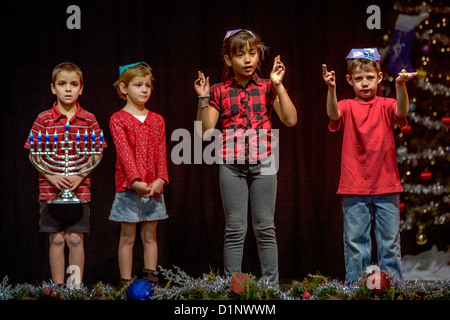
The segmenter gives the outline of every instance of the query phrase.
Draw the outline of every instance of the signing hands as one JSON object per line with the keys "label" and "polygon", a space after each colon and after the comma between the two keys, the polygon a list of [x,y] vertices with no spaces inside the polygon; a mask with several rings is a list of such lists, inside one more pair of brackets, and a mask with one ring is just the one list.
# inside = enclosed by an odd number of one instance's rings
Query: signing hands
{"label": "signing hands", "polygon": [[210,95],[210,90],[209,77],[206,77],[205,79],[205,75],[200,71],[198,71],[198,77],[195,81],[194,84],[194,88],[198,96],[205,96],[205,97]]}
{"label": "signing hands", "polygon": [[334,71],[330,71],[330,73],[327,69],[327,65],[326,64],[322,64],[323,74],[323,78],[325,82],[328,86],[330,88],[335,88],[336,86],[335,77],[335,73]]}
{"label": "signing hands", "polygon": [[417,75],[417,72],[408,73],[405,69],[402,69],[400,73],[398,73],[398,77],[395,80],[396,84],[403,84],[413,78]]}
{"label": "signing hands", "polygon": [[270,79],[272,83],[275,87],[279,86],[282,82],[286,71],[286,69],[285,65],[281,62],[280,57],[280,55],[279,55],[275,57],[273,66],[272,70],[270,74]]}

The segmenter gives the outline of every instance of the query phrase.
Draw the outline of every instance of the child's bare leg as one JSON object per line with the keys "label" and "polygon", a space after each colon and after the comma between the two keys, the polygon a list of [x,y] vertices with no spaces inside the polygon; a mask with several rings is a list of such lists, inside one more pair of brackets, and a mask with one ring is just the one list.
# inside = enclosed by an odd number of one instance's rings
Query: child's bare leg
{"label": "child's bare leg", "polygon": [[77,265],[80,269],[80,282],[82,281],[83,277],[84,266],[85,258],[83,237],[83,233],[66,232],[65,236],[66,242],[69,249],[69,265]]}
{"label": "child's bare leg", "polygon": [[120,275],[121,279],[131,279],[132,267],[133,252],[133,248],[136,236],[136,223],[132,223],[122,222],[121,225],[120,241],[119,242],[118,255]]}
{"label": "child's bare leg", "polygon": [[157,221],[148,221],[142,222],[141,231],[141,237],[143,245],[144,251],[144,265],[145,269],[152,270],[156,270],[157,266],[158,252],[158,248],[156,235]]}
{"label": "child's bare leg", "polygon": [[52,280],[53,282],[59,284],[63,284],[65,276],[65,260],[64,256],[65,240],[64,232],[60,232],[56,233],[49,233],[49,258]]}

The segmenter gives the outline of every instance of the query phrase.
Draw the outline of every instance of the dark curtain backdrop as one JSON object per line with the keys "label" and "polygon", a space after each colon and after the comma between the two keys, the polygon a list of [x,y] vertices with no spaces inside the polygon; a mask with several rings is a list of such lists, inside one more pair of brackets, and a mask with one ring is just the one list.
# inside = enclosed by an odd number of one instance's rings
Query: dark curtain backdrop
{"label": "dark curtain backdrop", "polygon": [[[27,152],[23,147],[32,124],[39,112],[51,107],[55,98],[50,92],[51,71],[56,64],[70,60],[82,68],[85,81],[84,91],[79,101],[83,107],[93,112],[104,130],[108,146],[101,165],[93,171],[91,214],[91,233],[85,239],[86,261],[84,282],[118,282],[117,249],[120,225],[107,220],[114,195],[114,174],[115,152],[108,125],[110,116],[123,106],[112,86],[118,75],[118,66],[144,60],[152,66],[157,83],[147,107],[165,117],[170,183],[165,190],[166,204],[170,218],[158,225],[159,264],[165,268],[178,267],[196,278],[211,269],[223,271],[222,251],[224,220],[218,183],[218,169],[216,165],[196,164],[175,165],[171,159],[171,151],[178,141],[171,141],[172,132],[181,127],[192,132],[197,109],[197,98],[192,86],[199,69],[210,76],[212,83],[219,81],[223,65],[219,53],[222,40],[226,31],[240,27],[254,29],[271,49],[263,65],[264,76],[268,77],[273,59],[278,53],[288,69],[284,82],[298,110],[299,120],[295,128],[285,128],[274,113],[273,127],[280,130],[280,162],[276,216],[280,274],[281,279],[301,279],[309,273],[319,273],[340,279],[344,277],[341,200],[335,193],[338,185],[340,162],[341,135],[329,133],[325,105],[327,88],[323,82],[321,64],[326,63],[337,72],[338,94],[340,99],[353,97],[353,90],[345,81],[345,56],[352,47],[380,46],[382,35],[393,28],[395,17],[391,1],[189,1],[25,1],[3,2],[1,6],[1,57],[2,80],[1,109],[1,152],[0,277],[8,276],[11,282],[36,282],[50,279],[47,235],[39,233],[37,172],[28,161]],[[255,241],[249,224],[243,270],[259,276],[260,272]],[[366,8],[372,4],[380,5],[382,16],[381,30],[368,30]],[[70,30],[66,27],[67,7],[75,3],[81,8],[81,30]],[[135,248],[134,273],[142,269],[142,247],[138,238]]]}

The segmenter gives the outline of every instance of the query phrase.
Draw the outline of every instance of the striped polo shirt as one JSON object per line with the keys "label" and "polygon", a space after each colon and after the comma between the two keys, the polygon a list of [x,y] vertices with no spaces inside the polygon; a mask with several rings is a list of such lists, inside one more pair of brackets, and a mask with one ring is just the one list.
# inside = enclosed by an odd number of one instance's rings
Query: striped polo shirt
{"label": "striped polo shirt", "polygon": [[[33,137],[34,147],[36,148],[39,132],[42,136],[42,140],[41,148],[44,149],[46,140],[45,136],[48,132],[49,140],[49,149],[53,145],[55,132],[56,132],[58,147],[61,148],[61,143],[64,139],[67,117],[60,112],[57,107],[57,102],[55,102],[52,108],[40,113],[34,122],[31,131]],[[91,113],[85,110],[77,103],[75,115],[69,120],[69,141],[76,141],[77,133],[80,134],[81,147],[83,147],[84,139],[84,135],[87,129],[88,135],[88,141],[91,142],[91,133],[95,132],[95,141],[98,145],[101,130],[95,116]],[[54,186],[39,172],[38,185],[39,183],[39,200],[51,200],[56,198],[60,191]],[[74,192],[80,199],[87,201],[91,200],[91,173],[83,180]],[[30,137],[29,135],[24,147],[30,150]],[[57,154],[63,154],[63,150],[59,150]],[[106,147],[106,143],[103,141],[103,147]],[[74,154],[74,149],[68,153]]]}

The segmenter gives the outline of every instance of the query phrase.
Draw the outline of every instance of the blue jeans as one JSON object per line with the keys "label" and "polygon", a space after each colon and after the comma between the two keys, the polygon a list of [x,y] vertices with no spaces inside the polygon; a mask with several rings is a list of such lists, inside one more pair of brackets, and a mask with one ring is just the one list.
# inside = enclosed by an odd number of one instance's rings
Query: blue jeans
{"label": "blue jeans", "polygon": [[344,223],[344,253],[346,273],[345,283],[350,284],[356,281],[362,274],[370,264],[371,260],[372,245],[370,237],[372,218],[374,223],[374,231],[377,247],[377,254],[378,264],[382,271],[386,271],[399,278],[402,278],[401,260],[400,237],[399,225],[400,221],[399,204],[399,194],[383,194],[385,195],[363,196],[345,196],[343,201]]}
{"label": "blue jeans", "polygon": [[261,164],[223,164],[219,166],[220,170],[219,180],[225,219],[224,256],[224,273],[228,276],[235,272],[241,272],[244,245],[247,229],[247,214],[249,200],[251,205],[253,232],[256,238],[261,269],[262,277],[277,285],[279,280],[278,269],[278,259],[277,244],[275,232],[274,217],[277,188],[277,174],[261,174],[263,170],[267,169],[267,165]]}

